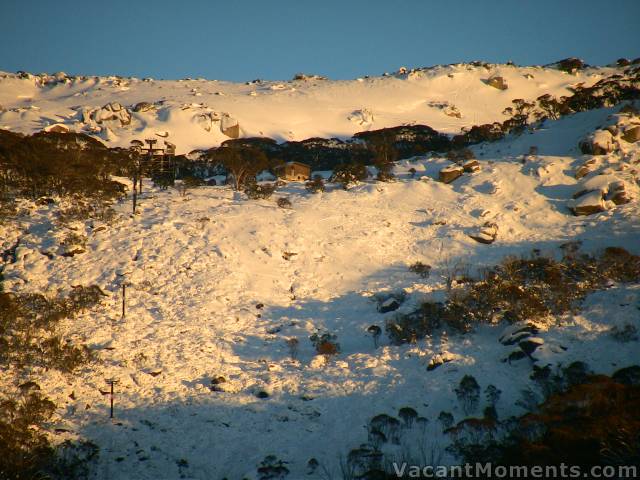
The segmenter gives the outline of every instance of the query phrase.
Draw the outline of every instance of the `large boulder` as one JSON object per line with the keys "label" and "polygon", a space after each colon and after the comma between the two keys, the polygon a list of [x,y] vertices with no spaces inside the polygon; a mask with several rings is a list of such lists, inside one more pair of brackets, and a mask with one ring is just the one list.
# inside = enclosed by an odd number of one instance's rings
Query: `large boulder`
{"label": "large boulder", "polygon": [[456,355],[445,351],[446,352],[441,352],[434,355],[430,360],[427,366],[427,371],[432,371],[442,365],[453,361],[457,358]]}
{"label": "large boulder", "polygon": [[443,113],[448,116],[451,117],[458,118],[462,118],[462,115],[458,108],[454,105],[448,105],[443,109]]}
{"label": "large boulder", "polygon": [[588,215],[600,212],[617,205],[625,204],[631,202],[631,197],[628,191],[625,182],[616,176],[609,174],[601,174],[582,180],[579,184],[577,192],[573,196],[573,200],[570,206],[576,215]]}
{"label": "large boulder", "polygon": [[351,122],[361,126],[366,126],[370,125],[374,123],[374,115],[370,110],[366,109],[361,109],[353,111],[347,118]]}
{"label": "large boulder", "polygon": [[589,159],[582,165],[576,170],[575,177],[578,180],[593,172],[597,167],[595,159]]}
{"label": "large boulder", "polygon": [[472,239],[480,243],[485,244],[492,244],[496,240],[498,232],[498,228],[497,224],[491,222],[487,222],[479,228],[478,232],[469,235]]}
{"label": "large boulder", "polygon": [[569,204],[570,208],[576,216],[590,215],[607,210],[602,191],[596,190],[584,194]]}
{"label": "large boulder", "polygon": [[500,343],[506,346],[511,346],[539,333],[539,329],[533,324],[529,323],[525,325],[511,325],[504,330],[499,338]]}
{"label": "large boulder", "polygon": [[403,303],[406,298],[406,292],[403,290],[396,290],[398,291],[386,292],[381,292],[377,293],[374,297],[377,302],[377,308],[378,312],[382,313],[386,313],[397,310]]}
{"label": "large boulder", "polygon": [[544,344],[544,339],[537,337],[530,337],[526,339],[519,342],[518,345],[523,352],[528,356],[531,356],[538,348]]}
{"label": "large boulder", "polygon": [[135,104],[133,108],[134,113],[135,112],[146,112],[151,110],[155,108],[153,104],[149,102],[140,102],[136,104]]}
{"label": "large boulder", "polygon": [[603,196],[607,195],[611,189],[617,186],[620,181],[615,175],[605,174],[597,175],[584,179],[578,183],[578,188],[576,192],[573,196],[574,199],[578,198],[587,193],[595,191],[601,191]]}
{"label": "large boulder", "polygon": [[118,102],[111,102],[96,110],[93,111],[91,116],[94,121],[99,124],[111,121],[118,121],[123,126],[131,124],[131,113]]}
{"label": "large boulder", "polygon": [[67,125],[59,123],[55,123],[46,127],[43,129],[45,132],[54,133],[69,133],[70,129]]}
{"label": "large boulder", "polygon": [[600,155],[604,155],[613,151],[614,147],[613,136],[608,130],[596,130],[579,143],[579,147],[583,154]]}
{"label": "large boulder", "polygon": [[220,122],[220,129],[223,134],[231,138],[236,139],[240,137],[240,129],[239,122],[231,117],[227,115],[223,115]]}
{"label": "large boulder", "polygon": [[606,199],[613,202],[616,205],[620,205],[630,203],[631,199],[626,189],[625,183],[621,181],[617,181],[611,183],[608,190]]}
{"label": "large boulder", "polygon": [[640,125],[636,125],[626,129],[622,135],[622,139],[630,143],[634,143],[640,141]]}
{"label": "large boulder", "polygon": [[439,180],[444,183],[450,183],[461,176],[464,172],[464,167],[457,165],[450,165],[440,170],[439,175]]}
{"label": "large boulder", "polygon": [[386,313],[397,310],[400,306],[400,302],[396,299],[394,298],[390,298],[378,305],[378,311],[381,313]]}
{"label": "large boulder", "polygon": [[504,77],[498,76],[493,76],[485,81],[486,84],[500,90],[504,90],[508,89],[508,85],[506,80]]}
{"label": "large boulder", "polygon": [[472,159],[465,162],[462,166],[464,172],[469,173],[473,173],[479,171],[480,171],[480,165],[477,159]]}

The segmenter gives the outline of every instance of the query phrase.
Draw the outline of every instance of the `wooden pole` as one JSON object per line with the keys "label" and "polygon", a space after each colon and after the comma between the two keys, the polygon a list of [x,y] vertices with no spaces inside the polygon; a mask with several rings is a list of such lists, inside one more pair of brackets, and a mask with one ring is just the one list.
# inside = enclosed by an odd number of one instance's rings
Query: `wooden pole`
{"label": "wooden pole", "polygon": [[111,420],[113,418],[114,408],[114,383],[113,381],[109,383],[111,388],[110,393],[110,416]]}
{"label": "wooden pole", "polygon": [[108,379],[107,378],[106,383],[110,385],[110,418],[113,419],[114,417],[114,384],[118,383],[118,380],[112,379]]}
{"label": "wooden pole", "polygon": [[126,300],[126,282],[123,282],[122,287],[122,317],[125,318],[126,314],[125,310]]}

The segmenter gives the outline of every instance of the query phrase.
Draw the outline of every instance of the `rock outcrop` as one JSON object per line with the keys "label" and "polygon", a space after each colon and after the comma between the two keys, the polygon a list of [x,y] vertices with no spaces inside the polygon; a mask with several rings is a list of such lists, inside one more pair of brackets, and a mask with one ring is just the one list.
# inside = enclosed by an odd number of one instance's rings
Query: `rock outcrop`
{"label": "rock outcrop", "polygon": [[118,102],[110,102],[102,107],[91,112],[90,116],[93,121],[98,124],[101,124],[105,122],[119,122],[121,126],[125,126],[131,124],[131,113]]}
{"label": "rock outcrop", "polygon": [[470,238],[480,243],[485,244],[491,244],[496,240],[498,232],[498,228],[497,224],[491,222],[487,222],[479,228],[477,233],[469,234]]}
{"label": "rock outcrop", "polygon": [[463,167],[456,164],[455,165],[451,165],[444,168],[440,170],[439,175],[439,180],[444,183],[450,183],[460,177],[464,172]]}
{"label": "rock outcrop", "polygon": [[583,154],[600,155],[608,154],[614,150],[613,136],[609,130],[597,130],[581,141],[579,145],[580,149]]}
{"label": "rock outcrop", "polygon": [[508,85],[506,80],[504,77],[498,76],[493,76],[485,81],[486,84],[490,86],[500,90],[504,90],[508,89]]}

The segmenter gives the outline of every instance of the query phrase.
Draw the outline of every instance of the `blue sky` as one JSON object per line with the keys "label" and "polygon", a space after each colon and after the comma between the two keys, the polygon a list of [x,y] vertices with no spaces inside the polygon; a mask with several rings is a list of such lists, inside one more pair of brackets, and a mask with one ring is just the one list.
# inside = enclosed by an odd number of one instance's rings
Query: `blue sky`
{"label": "blue sky", "polygon": [[640,58],[640,0],[512,0],[488,0],[440,1],[420,0],[217,1],[67,0],[0,0],[0,71],[24,70],[36,73],[62,71],[73,74],[133,76],[163,78],[203,77],[227,80],[288,79],[298,72],[322,74],[331,78],[344,79],[396,70],[400,66],[414,67],[474,60],[497,62],[513,61],[519,64],[544,64],[569,56],[578,56],[593,64],[607,64],[621,57]]}

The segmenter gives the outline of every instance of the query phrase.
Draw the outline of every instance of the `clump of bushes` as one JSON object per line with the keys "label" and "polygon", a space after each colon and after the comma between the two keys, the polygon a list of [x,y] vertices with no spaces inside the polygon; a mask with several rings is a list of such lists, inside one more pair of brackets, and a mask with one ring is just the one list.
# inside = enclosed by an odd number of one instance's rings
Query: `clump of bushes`
{"label": "clump of bushes", "polygon": [[34,478],[51,479],[89,479],[91,463],[98,457],[99,450],[96,445],[88,441],[73,442],[67,441],[56,447],[51,446],[43,427],[51,418],[56,408],[55,404],[40,392],[40,387],[34,382],[27,382],[19,387],[19,391],[15,394],[0,397],[0,478],[7,480],[17,480]]}
{"label": "clump of bushes", "polygon": [[286,340],[285,343],[287,347],[291,360],[296,360],[297,356],[298,356],[299,346],[299,341],[297,338],[293,337]]}
{"label": "clump of bushes", "polygon": [[356,163],[346,163],[339,165],[335,168],[331,177],[331,182],[340,183],[345,190],[351,185],[367,179],[368,173],[364,164]]}
{"label": "clump of bushes", "polygon": [[0,364],[18,366],[37,365],[47,368],[52,368],[68,373],[93,359],[91,351],[85,346],[76,346],[64,340],[56,331],[57,324],[64,318],[71,317],[98,304],[104,294],[97,286],[84,287],[78,286],[65,298],[48,298],[40,294],[17,294],[8,292],[0,293]]}
{"label": "clump of bushes", "polygon": [[272,183],[265,183],[259,184],[254,180],[246,182],[244,189],[245,194],[251,199],[267,199],[271,197],[277,188],[276,184]]}
{"label": "clump of bushes", "polygon": [[82,248],[86,247],[87,238],[84,236],[77,233],[73,231],[69,231],[64,237],[61,242],[61,245],[68,247],[72,247],[77,246]]}
{"label": "clump of bushes", "polygon": [[[500,139],[511,132],[519,133],[529,126],[532,119],[539,122],[549,119],[554,120],[566,115],[606,107],[611,107],[625,101],[632,101],[640,98],[640,68],[628,68],[622,75],[614,74],[601,80],[590,86],[578,85],[571,88],[572,95],[557,98],[547,94],[538,97],[535,102],[528,102],[522,99],[516,99],[512,101],[512,105],[502,112],[510,117],[503,122],[495,122],[490,124],[476,125],[469,128],[463,128],[462,133],[453,137],[451,141],[453,148],[461,148],[470,145],[483,142],[492,142]],[[557,63],[559,69],[569,72],[573,72],[585,66],[579,59],[567,59]]]}
{"label": "clump of bushes", "polygon": [[178,185],[178,190],[181,196],[184,197],[186,196],[188,190],[189,190],[205,185],[204,180],[193,176],[185,176],[182,180]]}
{"label": "clump of bushes", "polygon": [[638,334],[638,330],[636,326],[630,323],[626,323],[620,326],[617,325],[613,327],[610,332],[611,336],[617,341],[624,343],[634,341],[638,341],[640,338]]}
{"label": "clump of bushes", "polygon": [[458,386],[455,390],[456,395],[462,406],[464,412],[468,415],[476,409],[478,405],[480,397],[480,387],[475,378],[470,375],[465,375],[461,380]]}
{"label": "clump of bushes", "polygon": [[478,324],[494,324],[504,321],[511,323],[537,319],[562,314],[578,307],[581,300],[590,292],[606,287],[611,281],[624,282],[640,282],[640,258],[619,247],[608,247],[598,257],[567,250],[560,261],[534,253],[528,258],[506,258],[501,264],[483,271],[478,279],[469,279],[463,288],[451,291],[446,302],[426,302],[417,310],[409,314],[398,315],[387,323],[386,330],[391,340],[398,344],[414,341],[442,327],[448,327],[459,332],[467,332]]}
{"label": "clump of bushes", "polygon": [[[461,421],[451,432],[455,441],[448,450],[465,462],[491,462],[497,465],[535,465],[558,466],[566,464],[584,467],[616,465],[640,465],[640,422],[636,413],[640,407],[640,386],[620,383],[611,378],[600,375],[587,375],[578,381],[567,382],[565,390],[553,392],[533,411],[518,418],[496,423],[484,422],[471,418]],[[474,435],[464,435],[465,427],[480,426],[482,431],[475,430]]]}
{"label": "clump of bushes", "polygon": [[308,192],[312,193],[325,192],[325,186],[323,178],[321,175],[315,175],[312,180],[306,182],[305,187]]}
{"label": "clump of bushes", "polygon": [[430,274],[432,267],[429,265],[422,263],[424,262],[417,261],[409,267],[409,271],[415,273],[424,279],[428,278]]}
{"label": "clump of bushes", "polygon": [[109,149],[100,142],[84,134],[66,133],[40,132],[30,136],[24,136],[3,132],[0,137],[0,176],[0,191],[11,192],[12,196],[25,197],[35,200],[40,197],[53,195],[66,196],[77,194],[87,197],[109,200],[120,197],[124,194],[124,184],[110,180],[110,176],[119,173],[129,161],[128,156],[115,149]]}
{"label": "clump of bushes", "polygon": [[98,220],[106,222],[111,222],[116,216],[115,210],[105,202],[98,199],[84,197],[78,193],[70,197],[71,204],[60,208],[56,213],[57,224],[62,225],[67,225],[76,221],[82,221],[88,218],[92,218]]}
{"label": "clump of bushes", "polygon": [[0,477],[9,479],[30,478],[25,475],[34,475],[52,463],[53,457],[53,450],[49,444],[46,434],[41,430],[41,426],[51,417],[55,410],[55,404],[36,390],[22,391],[19,395],[3,398],[0,407]]}
{"label": "clump of bushes", "polygon": [[286,466],[287,462],[280,460],[274,455],[267,455],[257,468],[257,471],[259,476],[259,480],[283,480],[289,474],[289,470]]}
{"label": "clump of bushes", "polygon": [[376,175],[376,180],[382,182],[389,182],[395,179],[395,175],[393,172],[393,163],[377,165],[378,171]]}
{"label": "clump of bushes", "polygon": [[556,63],[557,68],[562,71],[569,73],[575,73],[576,71],[584,69],[587,66],[583,60],[574,57],[570,57],[562,60]]}
{"label": "clump of bushes", "polygon": [[507,132],[521,133],[528,125],[530,117],[534,112],[536,105],[534,102],[528,102],[523,99],[514,99],[512,102],[512,106],[507,107],[502,113],[511,117],[503,123],[503,130]]}
{"label": "clump of bushes", "polygon": [[337,335],[333,334],[329,332],[323,333],[315,333],[309,337],[318,355],[322,355],[329,359],[332,356],[337,355],[340,351],[340,346],[337,340]]}
{"label": "clump of bushes", "polygon": [[282,197],[278,199],[277,202],[278,207],[287,209],[292,207],[292,203],[289,199],[285,197]]}
{"label": "clump of bushes", "polygon": [[463,162],[467,160],[475,159],[475,155],[471,149],[467,148],[460,148],[462,149],[451,150],[447,153],[446,158],[451,161],[457,163]]}
{"label": "clump of bushes", "polygon": [[[414,471],[410,471],[408,465],[441,465],[442,451],[430,437],[430,433],[425,430],[430,420],[419,415],[415,409],[406,406],[399,409],[398,418],[384,413],[374,416],[367,425],[367,442],[360,445],[356,448],[351,449],[345,459],[341,461],[340,468],[341,478],[348,479],[378,479],[383,480],[395,478],[417,478]],[[403,468],[399,474],[397,468]]]}

